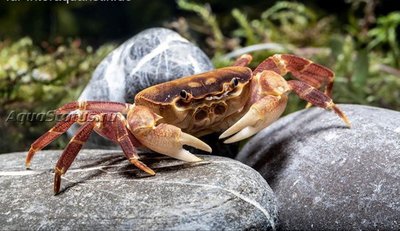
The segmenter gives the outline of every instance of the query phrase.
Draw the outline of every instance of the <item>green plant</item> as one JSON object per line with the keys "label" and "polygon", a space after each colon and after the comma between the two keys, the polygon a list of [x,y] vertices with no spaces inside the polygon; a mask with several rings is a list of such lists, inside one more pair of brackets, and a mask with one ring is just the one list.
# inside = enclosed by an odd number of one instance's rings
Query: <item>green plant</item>
{"label": "green plant", "polygon": [[97,64],[116,46],[112,45],[105,45],[96,50],[88,46],[83,48],[81,47],[80,40],[69,40],[65,41],[59,37],[54,44],[43,43],[42,47],[36,46],[30,38],[26,37],[15,42],[7,41],[0,41],[0,116],[1,120],[0,129],[2,130],[0,141],[1,152],[7,152],[11,150],[25,150],[30,143],[53,124],[33,119],[22,123],[17,121],[15,117],[10,116],[23,112],[44,113],[50,108],[56,108],[66,102],[76,99],[81,91],[88,81]]}
{"label": "green plant", "polygon": [[368,36],[370,40],[368,47],[369,50],[373,50],[379,48],[388,53],[388,57],[384,60],[386,64],[390,65],[399,69],[400,65],[400,61],[399,59],[400,55],[400,51],[398,43],[399,39],[396,32],[400,26],[400,12],[393,12],[385,16],[378,18],[376,27],[372,29],[368,32]]}
{"label": "green plant", "polygon": [[201,18],[208,26],[210,29],[209,33],[211,37],[213,38],[209,40],[209,44],[213,46],[215,49],[215,55],[219,55],[223,52],[224,46],[224,37],[221,31],[219,26],[215,15],[213,14],[209,5],[202,5],[191,2],[184,0],[178,0],[177,3],[180,8],[184,10],[191,11],[192,11],[198,14]]}

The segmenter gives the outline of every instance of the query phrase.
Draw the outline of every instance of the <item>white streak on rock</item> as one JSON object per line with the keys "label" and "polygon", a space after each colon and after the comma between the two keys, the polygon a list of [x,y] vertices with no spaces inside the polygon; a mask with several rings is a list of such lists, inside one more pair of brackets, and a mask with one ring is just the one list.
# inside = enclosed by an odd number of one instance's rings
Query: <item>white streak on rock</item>
{"label": "white streak on rock", "polygon": [[272,226],[273,230],[275,230],[275,224],[268,211],[264,208],[256,201],[243,195],[236,191],[228,189],[213,185],[201,184],[185,182],[162,181],[146,180],[139,180],[141,179],[135,181],[147,182],[158,183],[176,184],[194,186],[208,188],[222,190],[234,195],[235,196],[240,199],[252,205],[262,212],[265,216],[270,222]]}
{"label": "white streak on rock", "polygon": [[[142,183],[171,184],[173,184],[191,186],[208,188],[211,189],[215,189],[225,191],[235,196],[241,200],[246,202],[250,204],[256,208],[265,215],[266,219],[268,219],[272,226],[273,230],[276,230],[274,220],[271,216],[269,212],[260,204],[256,201],[246,196],[245,196],[234,190],[228,189],[213,185],[201,184],[185,182],[179,182],[169,181],[161,180],[163,181],[156,180],[152,180],[136,179],[134,180]],[[103,182],[107,182],[110,180],[90,180],[88,181]],[[111,194],[116,195],[115,193],[108,191],[101,190],[104,192],[106,192]],[[63,178],[68,180],[69,181],[74,182],[74,180],[64,177]],[[90,168],[91,171],[95,168]],[[125,181],[129,181],[131,180],[127,180]],[[85,183],[80,183],[83,184]]]}
{"label": "white streak on rock", "polygon": [[331,132],[329,133],[324,136],[324,140],[329,141],[333,140],[339,137],[340,136],[335,133]]}
{"label": "white streak on rock", "polygon": [[187,40],[183,38],[176,36],[167,36],[163,42],[161,43],[148,54],[143,57],[137,64],[136,67],[132,69],[131,74],[138,72],[145,64],[154,58],[168,49],[169,49],[170,45],[171,42],[182,41],[187,42]]}
{"label": "white streak on rock", "polygon": [[114,51],[109,65],[108,66],[105,71],[104,77],[106,81],[105,85],[107,85],[109,89],[109,92],[113,92],[113,94],[110,94],[110,101],[125,102],[124,98],[125,94],[125,83],[121,84],[121,82],[125,82],[125,76],[124,72],[123,63],[121,63],[119,57],[120,57],[124,47],[120,47],[120,48]]}
{"label": "white streak on rock", "polygon": [[200,67],[198,61],[197,61],[191,56],[188,57],[188,58],[194,69],[194,73],[199,73],[203,72],[202,68]]}
{"label": "white streak on rock", "polygon": [[0,171],[0,176],[17,176],[34,175],[44,173],[41,171],[34,171],[26,170],[24,171]]}

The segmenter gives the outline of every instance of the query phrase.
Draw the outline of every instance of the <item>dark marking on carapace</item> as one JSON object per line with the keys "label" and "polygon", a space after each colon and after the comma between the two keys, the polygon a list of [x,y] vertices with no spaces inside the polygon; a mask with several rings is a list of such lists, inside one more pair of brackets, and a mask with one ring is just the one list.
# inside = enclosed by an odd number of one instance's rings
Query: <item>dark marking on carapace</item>
{"label": "dark marking on carapace", "polygon": [[227,108],[223,105],[218,104],[218,106],[217,104],[214,108],[214,114],[219,115],[221,115],[225,113],[226,109]]}
{"label": "dark marking on carapace", "polygon": [[[212,71],[182,78],[168,82],[162,83],[148,88],[140,92],[136,95],[136,99],[140,99],[149,101],[153,103],[165,104],[170,103],[180,96],[180,95],[183,90],[190,94],[193,99],[200,99],[209,96],[218,95],[224,92],[224,84],[231,83],[233,78],[237,78],[239,84],[247,84],[250,80],[252,76],[252,70],[246,67],[233,66],[235,67],[229,67],[217,69]],[[216,80],[211,82],[210,79]],[[197,83],[199,84],[192,84]]]}
{"label": "dark marking on carapace", "polygon": [[208,115],[207,111],[206,111],[202,109],[198,110],[197,110],[195,114],[195,119],[198,121],[205,119]]}

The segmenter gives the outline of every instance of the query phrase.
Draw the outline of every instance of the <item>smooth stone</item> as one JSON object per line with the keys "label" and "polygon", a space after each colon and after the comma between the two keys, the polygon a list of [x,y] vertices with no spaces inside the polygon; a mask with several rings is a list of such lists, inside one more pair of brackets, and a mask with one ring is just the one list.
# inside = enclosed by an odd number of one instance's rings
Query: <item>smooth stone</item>
{"label": "smooth stone", "polygon": [[203,162],[189,164],[163,156],[151,154],[143,156],[143,161],[157,172],[156,176],[150,177],[129,163],[120,151],[94,150],[81,150],[70,169],[62,180],[62,192],[56,196],[53,195],[53,168],[62,151],[40,151],[32,161],[32,170],[25,170],[24,165],[25,152],[0,155],[0,208],[0,228],[7,230],[85,230],[90,229],[109,230],[223,230],[247,230],[251,229],[262,230],[274,229],[277,216],[277,205],[273,192],[264,179],[256,171],[237,161],[222,157],[212,156],[202,156]]}
{"label": "smooth stone", "polygon": [[125,42],[107,56],[98,66],[94,72],[90,81],[80,96],[78,100],[100,100],[133,103],[134,97],[141,90],[160,83],[191,75],[208,71],[214,68],[209,58],[196,46],[175,32],[171,30],[163,28],[151,28],[143,31]]}
{"label": "smooth stone", "polygon": [[348,116],[352,123],[351,129],[347,128],[341,120],[334,114],[318,108],[314,108],[297,112],[280,119],[254,137],[246,144],[236,158],[259,171],[271,186],[277,197],[279,208],[279,222],[278,229],[289,230],[400,230],[400,113],[395,111],[372,107],[357,105],[339,105]]}
{"label": "smooth stone", "polygon": [[[214,68],[209,58],[196,46],[175,32],[171,30],[163,28],[153,28],[142,31],[122,44],[112,52],[98,65],[93,74],[90,81],[81,94],[78,100],[91,100],[125,102],[133,103],[135,95],[142,90],[154,85],[187,76],[208,71]],[[86,147],[93,148],[116,148],[115,144],[108,141],[96,134],[93,134]],[[70,137],[77,131],[78,127],[74,126],[69,132]]]}

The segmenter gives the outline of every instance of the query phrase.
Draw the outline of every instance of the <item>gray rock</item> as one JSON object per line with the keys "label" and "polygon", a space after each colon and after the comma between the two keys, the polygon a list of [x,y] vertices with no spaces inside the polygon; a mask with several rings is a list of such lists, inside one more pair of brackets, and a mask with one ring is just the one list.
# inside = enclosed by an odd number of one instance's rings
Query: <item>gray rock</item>
{"label": "gray rock", "polygon": [[[125,42],[107,56],[98,66],[94,72],[90,81],[81,94],[78,100],[94,100],[124,102],[133,103],[135,94],[144,89],[162,82],[173,80],[178,78],[208,71],[214,69],[212,64],[208,57],[197,47],[172,30],[161,28],[154,28],[143,31]],[[86,147],[95,148],[117,147],[115,145],[96,134],[93,134]],[[78,127],[74,125],[68,134],[71,136],[75,133]]]}
{"label": "gray rock", "polygon": [[120,151],[82,150],[68,172],[63,178],[62,191],[59,195],[53,196],[53,169],[61,151],[44,151],[37,154],[32,163],[32,170],[24,170],[25,153],[16,153],[0,155],[0,208],[0,228],[15,230],[38,229],[51,230],[55,229],[70,230],[119,230],[123,229],[136,230],[209,230],[224,229],[233,230],[256,229],[272,229],[275,225],[277,214],[276,200],[271,189],[259,173],[241,163],[227,158],[203,155],[204,161],[196,164],[185,163],[162,156],[146,155],[143,160],[158,173],[155,177],[148,177],[128,162]]}
{"label": "gray rock", "polygon": [[341,120],[335,115],[318,108],[296,112],[281,119],[251,139],[244,147],[238,155],[237,159],[259,171],[271,186],[277,197],[279,206],[279,228],[285,230],[299,229],[304,230],[323,230],[332,229],[347,230],[351,229],[364,230],[400,230],[400,113],[385,109],[356,105],[340,105],[352,122],[352,129],[346,128]]}
{"label": "gray rock", "polygon": [[143,31],[125,42],[106,57],[99,65],[96,69],[90,81],[79,98],[81,100],[101,100],[133,103],[134,96],[141,90],[159,83],[169,81],[178,78],[208,71],[213,69],[213,65],[207,56],[197,47],[172,30],[161,28],[154,28]]}

